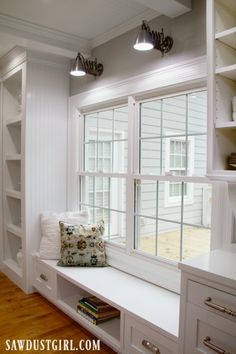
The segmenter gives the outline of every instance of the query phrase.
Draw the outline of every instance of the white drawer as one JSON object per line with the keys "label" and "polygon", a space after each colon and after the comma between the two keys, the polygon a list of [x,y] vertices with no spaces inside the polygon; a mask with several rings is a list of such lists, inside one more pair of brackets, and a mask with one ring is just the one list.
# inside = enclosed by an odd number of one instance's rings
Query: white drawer
{"label": "white drawer", "polygon": [[176,354],[178,350],[177,343],[162,335],[148,326],[143,324],[143,323],[138,321],[133,317],[125,315],[125,353],[128,354],[146,353],[147,354],[155,353],[162,354]]}
{"label": "white drawer", "polygon": [[[236,354],[236,323],[232,321],[225,318],[221,317],[214,313],[205,310],[197,306],[188,303],[187,308],[187,312],[185,332],[185,347],[184,354],[196,354],[225,353]],[[208,347],[211,346],[211,349]]]}
{"label": "white drawer", "polygon": [[46,297],[50,299],[56,299],[56,272],[49,268],[39,260],[38,259],[34,259],[34,273],[33,284],[36,289]]}
{"label": "white drawer", "polygon": [[236,296],[216,289],[193,281],[188,281],[188,303],[190,303],[199,306],[204,309],[210,311],[223,317],[236,322]]}

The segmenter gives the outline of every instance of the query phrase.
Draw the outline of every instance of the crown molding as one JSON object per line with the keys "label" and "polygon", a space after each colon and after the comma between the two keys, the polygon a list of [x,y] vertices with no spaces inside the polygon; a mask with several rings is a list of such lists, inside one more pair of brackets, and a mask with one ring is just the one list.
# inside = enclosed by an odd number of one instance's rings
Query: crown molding
{"label": "crown molding", "polygon": [[136,27],[140,26],[142,22],[142,20],[146,20],[149,21],[161,15],[159,12],[149,9],[134,17],[126,23],[123,23],[115,27],[111,30],[106,32],[103,34],[96,37],[92,40],[91,41],[91,47],[94,48],[100,46],[100,45],[109,41],[116,37],[117,37],[131,30]]}
{"label": "crown molding", "polygon": [[22,37],[31,40],[47,44],[48,45],[65,49],[69,51],[77,52],[79,51],[89,55],[91,50],[90,41],[87,40],[78,36],[55,30],[42,26],[31,23],[27,21],[21,20],[17,18],[0,13],[0,31],[4,33],[9,33],[18,37]]}
{"label": "crown molding", "polygon": [[70,59],[60,56],[42,52],[18,46],[15,46],[14,48],[0,58],[0,76],[2,77],[9,74],[7,73],[25,62],[30,62],[34,63],[51,65],[53,67],[59,67],[65,69],[69,71],[70,63]]}
{"label": "crown molding", "polygon": [[0,75],[1,77],[5,75],[7,75],[7,73],[15,68],[21,64],[26,61],[26,52],[24,48],[17,46],[16,45],[13,49],[0,58]]}

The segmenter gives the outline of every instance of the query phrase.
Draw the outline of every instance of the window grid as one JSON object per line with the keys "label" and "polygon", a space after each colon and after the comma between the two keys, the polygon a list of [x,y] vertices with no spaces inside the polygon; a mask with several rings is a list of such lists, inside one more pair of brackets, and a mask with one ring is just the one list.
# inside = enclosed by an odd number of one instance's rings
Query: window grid
{"label": "window grid", "polygon": [[[142,217],[156,220],[155,243],[155,255],[158,255],[158,221],[163,221],[176,224],[180,226],[180,253],[179,257],[182,261],[183,256],[184,226],[191,226],[204,229],[208,229],[210,228],[203,225],[199,225],[194,223],[188,223],[184,221],[185,196],[187,195],[187,189],[189,186],[184,180],[194,183],[195,177],[191,177],[188,172],[189,168],[189,151],[190,137],[195,137],[206,136],[207,132],[188,132],[189,124],[189,95],[185,94],[185,130],[184,135],[181,131],[175,134],[164,134],[163,127],[163,99],[161,99],[161,110],[159,128],[159,134],[148,136],[142,136],[142,112],[143,110],[142,103],[140,103],[141,106],[139,120],[139,173],[137,176],[136,186],[138,186],[142,179],[148,178],[148,173],[142,172],[142,160],[144,151],[142,149],[142,141],[155,141],[155,139],[159,139],[160,143],[159,160],[159,173],[152,170],[152,180],[157,180],[156,193],[156,218],[140,214],[138,211],[140,207],[140,201],[137,201],[140,197],[139,193],[136,193],[136,202],[137,206],[135,210],[135,240],[136,249],[139,250],[140,243],[139,239],[141,236],[138,226],[139,222],[138,218]],[[162,218],[158,215],[159,185],[159,180],[165,181],[163,180],[169,181],[169,184],[177,184],[181,187],[178,194],[181,213],[179,222],[177,222],[167,218]],[[181,167],[178,166],[178,178],[170,178],[164,175],[163,156],[163,141],[167,142],[167,138],[177,139],[183,138],[185,146],[185,154],[181,157],[186,161],[181,161]],[[210,183],[203,176],[199,178],[200,183]],[[170,168],[170,171],[177,170],[177,168]],[[183,181],[181,177],[183,174]]]}
{"label": "window grid", "polygon": [[[142,146],[142,141],[159,138],[161,142],[160,145],[160,170],[159,174],[154,174],[154,180],[156,177],[156,218],[149,217],[150,219],[154,219],[156,221],[155,244],[155,255],[158,256],[158,221],[174,223],[180,225],[180,259],[182,259],[183,253],[182,249],[183,243],[183,234],[184,226],[190,226],[199,227],[199,225],[184,222],[184,197],[186,194],[186,188],[187,184],[183,181],[179,182],[169,182],[181,184],[181,221],[177,222],[169,219],[160,217],[158,214],[159,208],[158,204],[159,188],[159,180],[161,176],[163,176],[164,171],[163,162],[163,142],[167,138],[178,138],[183,137],[188,145],[188,138],[192,136],[194,137],[199,136],[206,136],[206,132],[200,133],[196,132],[188,134],[188,94],[186,94],[186,115],[185,126],[186,124],[185,134],[180,133],[176,134],[164,134],[163,129],[163,99],[161,99],[161,110],[160,131],[160,135],[156,135],[151,137],[141,137],[141,119],[142,107],[139,111],[139,137],[137,140],[140,154],[133,154],[138,158],[139,174],[140,182],[145,175],[141,170]],[[135,232],[133,236],[133,240],[134,250],[139,248],[139,241],[138,232],[139,234],[137,217],[142,217],[142,215],[138,213],[138,205],[137,207],[138,200],[137,189],[134,184],[135,196],[133,205],[135,205],[135,210],[131,211],[132,210],[123,211],[115,209],[111,209],[110,201],[111,191],[111,178],[114,172],[114,162],[115,158],[114,153],[114,143],[122,141],[127,142],[129,139],[115,139],[114,128],[114,109],[110,108],[108,109],[112,111],[112,140],[104,140],[104,143],[110,141],[112,148],[112,168],[110,172],[104,174],[103,171],[99,171],[98,164],[99,153],[97,156],[96,171],[94,171],[94,181],[96,176],[104,176],[108,177],[109,183],[109,204],[107,208],[105,207],[97,206],[95,202],[91,205],[88,203],[80,202],[81,206],[96,208],[98,208],[109,211],[109,218],[112,211],[127,215],[127,217],[134,215],[134,228]],[[185,170],[185,179],[187,179],[188,163],[188,148],[186,148],[185,161],[185,169],[182,165],[181,169]],[[132,178],[133,182],[138,183],[134,174],[127,168],[127,171],[131,172],[131,174],[120,174],[124,178]],[[98,142],[99,128],[99,112],[97,112],[97,150],[98,148],[98,143],[103,141]],[[201,183],[210,183],[203,177],[198,177],[197,179],[201,179]],[[110,240],[110,221],[108,224],[109,230],[108,234],[109,236],[108,240]],[[90,144],[84,140],[83,144],[85,152],[86,144]],[[85,165],[84,163],[83,175],[86,175]],[[170,176],[165,176],[167,181],[171,181],[171,178],[167,178]],[[189,182],[193,180],[194,182],[194,178],[189,177]],[[205,228],[202,224],[200,228]],[[117,172],[115,176],[120,175]],[[138,162],[134,162],[134,166]]]}
{"label": "window grid", "polygon": [[[81,192],[81,196],[79,204],[81,208],[91,208],[93,216],[93,221],[96,222],[96,215],[106,215],[107,217],[106,231],[107,241],[113,241],[116,236],[116,230],[111,222],[115,217],[123,222],[123,216],[127,213],[111,206],[112,194],[112,178],[125,178],[128,174],[120,173],[114,173],[115,165],[117,162],[117,154],[122,155],[120,150],[123,149],[122,143],[128,142],[127,134],[128,122],[126,109],[122,111],[117,110],[118,112],[115,117],[116,109],[115,107],[102,111],[94,112],[93,114],[96,118],[96,127],[94,122],[90,123],[90,121],[87,123],[86,119],[90,114],[83,116],[84,133],[82,145],[83,145],[83,171],[79,173],[81,181],[81,187],[85,186],[85,178],[89,176],[93,177],[93,201],[86,196]],[[106,180],[107,203],[104,207],[102,199],[96,200],[100,191],[98,188],[98,177],[102,180]],[[89,158],[93,158],[96,157],[96,161],[95,168],[91,170],[87,162]],[[95,156],[93,155],[89,156],[89,152],[88,147],[95,142],[97,151],[94,151]],[[123,124],[124,133],[122,136],[122,132],[115,130],[115,118],[117,127],[121,121]],[[105,160],[107,157],[109,151],[110,160],[109,167]],[[94,142],[89,138],[96,134]],[[122,144],[116,147],[114,144],[118,142]],[[117,230],[119,230],[120,224],[119,226],[117,221]],[[93,130],[93,134],[89,135],[92,128]],[[106,135],[105,139],[102,138],[105,133]],[[86,132],[87,132],[89,139],[87,139]],[[117,183],[123,185],[123,182]],[[123,113],[123,117],[119,115]],[[85,198],[89,199],[86,202]],[[119,237],[118,232],[117,237]]]}

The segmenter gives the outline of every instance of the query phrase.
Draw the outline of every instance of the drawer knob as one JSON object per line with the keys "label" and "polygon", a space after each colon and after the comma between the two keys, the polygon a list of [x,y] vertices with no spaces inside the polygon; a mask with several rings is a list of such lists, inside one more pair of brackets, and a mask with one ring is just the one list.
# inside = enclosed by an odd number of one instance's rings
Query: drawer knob
{"label": "drawer knob", "polygon": [[161,354],[159,348],[150,342],[144,339],[142,340],[142,344],[146,349],[155,354]]}
{"label": "drawer knob", "polygon": [[203,344],[207,347],[219,354],[231,354],[228,352],[216,345],[211,342],[211,338],[208,336],[203,340]]}
{"label": "drawer knob", "polygon": [[46,275],[42,273],[41,272],[40,277],[41,279],[45,281],[48,281],[48,279]]}
{"label": "drawer knob", "polygon": [[204,302],[204,304],[210,307],[223,313],[225,313],[231,316],[236,317],[236,311],[235,311],[231,309],[220,305],[212,302],[212,300],[209,296]]}

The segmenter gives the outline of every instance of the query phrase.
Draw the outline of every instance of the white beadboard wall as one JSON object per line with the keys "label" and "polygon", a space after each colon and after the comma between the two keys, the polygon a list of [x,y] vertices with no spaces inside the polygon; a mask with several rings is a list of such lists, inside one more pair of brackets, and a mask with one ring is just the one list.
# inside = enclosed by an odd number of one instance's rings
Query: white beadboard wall
{"label": "white beadboard wall", "polygon": [[[31,254],[38,251],[41,234],[40,233],[40,213],[47,210],[56,211],[63,211],[67,209],[67,194],[66,190],[67,180],[67,128],[68,106],[69,80],[69,71],[67,67],[56,64],[55,65],[38,62],[28,62],[27,67],[26,96],[25,144],[25,187],[26,239],[28,244],[26,246],[28,256],[26,269],[30,270],[31,258]],[[30,286],[30,274],[28,274],[28,289]]]}

